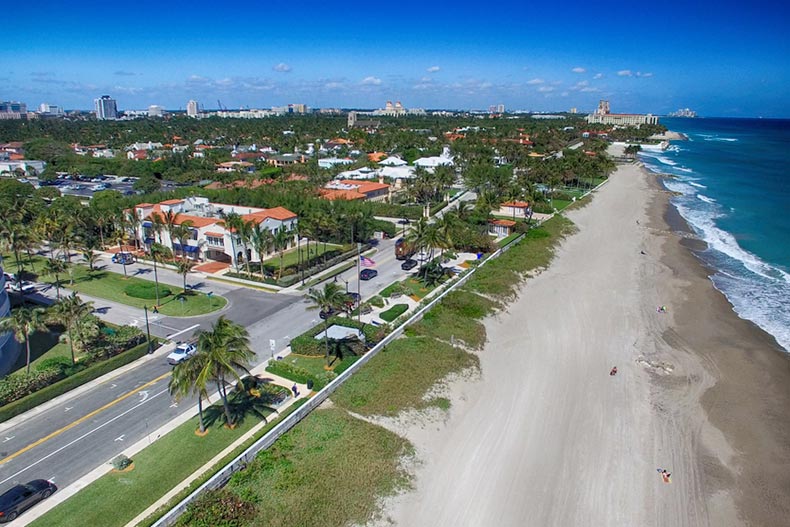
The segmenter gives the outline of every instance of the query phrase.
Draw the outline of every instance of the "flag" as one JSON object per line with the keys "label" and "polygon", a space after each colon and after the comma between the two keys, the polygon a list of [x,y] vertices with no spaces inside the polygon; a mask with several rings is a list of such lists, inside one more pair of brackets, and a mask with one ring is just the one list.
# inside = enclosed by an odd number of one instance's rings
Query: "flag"
{"label": "flag", "polygon": [[362,266],[367,267],[372,267],[376,265],[376,262],[371,259],[366,257],[362,255],[360,255],[360,261]]}

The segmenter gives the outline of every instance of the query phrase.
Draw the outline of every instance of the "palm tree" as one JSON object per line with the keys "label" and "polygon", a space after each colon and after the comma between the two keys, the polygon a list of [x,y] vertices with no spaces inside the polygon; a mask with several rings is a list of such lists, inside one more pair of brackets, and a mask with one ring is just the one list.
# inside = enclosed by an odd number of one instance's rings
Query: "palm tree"
{"label": "palm tree", "polygon": [[239,273],[238,256],[235,242],[242,225],[243,221],[240,215],[234,211],[226,214],[224,219],[218,223],[231,233],[232,259],[236,269],[236,273]]}
{"label": "palm tree", "polygon": [[162,244],[162,233],[164,229],[164,223],[160,214],[154,212],[148,216],[148,220],[151,224],[150,230],[156,240],[158,236],[159,243]]}
{"label": "palm tree", "polygon": [[140,247],[139,239],[138,235],[140,226],[142,222],[140,218],[133,209],[127,214],[128,226],[131,233],[135,248],[139,249]]}
{"label": "palm tree", "polygon": [[89,266],[90,273],[95,270],[95,266],[99,259],[99,254],[91,249],[85,249],[82,254],[85,261]]}
{"label": "palm tree", "polygon": [[20,257],[20,252],[25,249],[24,236],[24,227],[14,219],[8,216],[4,216],[0,220],[0,243],[4,249],[12,251],[14,253],[17,270],[17,276],[21,278],[22,267]]}
{"label": "palm tree", "polygon": [[238,231],[239,237],[243,247],[244,258],[246,266],[247,274],[251,276],[250,263],[250,259],[247,246],[251,239],[252,233],[254,229],[258,224],[253,220],[245,221],[242,218]]}
{"label": "palm tree", "polygon": [[76,364],[74,345],[75,340],[73,336],[73,330],[77,329],[78,336],[77,340],[84,345],[80,329],[79,331],[80,324],[87,316],[93,312],[93,302],[83,302],[77,295],[75,291],[71,294],[50,307],[50,313],[54,320],[65,325],[67,329],[71,354],[72,364]]}
{"label": "palm tree", "polygon": [[30,373],[30,366],[31,358],[29,337],[36,331],[46,331],[47,328],[44,322],[44,316],[46,312],[43,308],[35,308],[19,307],[11,313],[11,315],[0,320],[0,331],[9,331],[14,333],[16,340],[20,342],[24,341],[26,348],[26,372]]}
{"label": "palm tree", "polygon": [[[336,282],[329,282],[324,285],[323,290],[315,289],[310,289],[308,293],[307,298],[314,304],[306,309],[318,309],[322,312],[327,313],[337,309],[345,304],[347,298],[344,292]],[[328,336],[329,316],[324,319],[326,350],[326,357],[327,365],[329,365],[329,340]]]}
{"label": "palm tree", "polygon": [[290,236],[289,234],[282,225],[277,231],[274,237],[274,245],[276,250],[278,250],[279,254],[280,263],[278,279],[282,277],[284,260],[284,251],[287,246]]}
{"label": "palm tree", "polygon": [[164,212],[163,217],[164,228],[168,234],[170,239],[171,244],[171,248],[175,255],[175,237],[174,233],[179,224],[179,219],[180,213],[169,210]]}
{"label": "palm tree", "polygon": [[405,237],[407,243],[411,244],[416,252],[422,252],[427,247],[426,242],[427,232],[430,227],[430,225],[425,217],[421,217],[414,225],[414,226]]}
{"label": "palm tree", "polygon": [[170,394],[178,401],[189,395],[194,394],[198,396],[199,429],[201,434],[204,434],[206,430],[203,414],[203,407],[202,402],[204,398],[210,403],[207,388],[207,383],[199,384],[200,380],[200,373],[206,366],[207,354],[201,354],[199,353],[176,365],[173,369],[170,381],[168,387]]}
{"label": "palm tree", "polygon": [[154,272],[156,301],[156,306],[159,306],[160,302],[159,291],[158,275],[157,268],[157,262],[163,259],[164,255],[163,251],[164,247],[153,243],[150,252],[150,256],[152,260]]}
{"label": "palm tree", "polygon": [[216,383],[218,391],[222,399],[226,420],[229,426],[233,426],[233,421],[228,402],[226,386],[228,378],[235,378],[238,383],[242,380],[237,370],[249,372],[248,368],[255,355],[250,346],[249,335],[246,329],[222,316],[215,323],[212,330],[199,332],[197,339],[198,355],[204,355],[202,366],[196,378],[196,385],[205,386],[212,380]]}
{"label": "palm tree", "polygon": [[44,270],[47,274],[55,276],[56,280],[56,291],[57,299],[60,300],[60,284],[59,275],[67,270],[69,266],[65,261],[58,259],[48,259],[45,263]]}
{"label": "palm tree", "polygon": [[185,294],[187,290],[187,276],[192,270],[195,267],[196,263],[192,261],[184,259],[176,261],[177,272],[182,275],[183,279],[183,287]]}
{"label": "palm tree", "polygon": [[271,251],[274,244],[274,238],[270,231],[259,223],[253,227],[250,237],[250,241],[259,258],[261,279],[264,279],[264,268],[263,263],[265,254],[267,254]]}

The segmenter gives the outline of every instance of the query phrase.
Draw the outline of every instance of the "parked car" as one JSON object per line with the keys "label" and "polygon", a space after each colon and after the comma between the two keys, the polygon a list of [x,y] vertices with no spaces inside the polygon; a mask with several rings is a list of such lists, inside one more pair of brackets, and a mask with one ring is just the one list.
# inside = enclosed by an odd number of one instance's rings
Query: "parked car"
{"label": "parked car", "polygon": [[128,252],[120,252],[113,255],[112,259],[111,259],[113,263],[127,265],[135,263],[135,258],[133,254]]}
{"label": "parked car", "polygon": [[6,290],[24,294],[31,293],[36,291],[36,284],[29,282],[22,281],[24,282],[6,282]]}
{"label": "parked car", "polygon": [[334,309],[330,307],[327,311],[323,310],[319,311],[319,317],[323,320],[325,320],[335,315],[338,312]]}
{"label": "parked car", "polygon": [[417,261],[413,259],[408,259],[402,263],[401,268],[403,270],[408,271],[412,269],[418,265]]}
{"label": "parked car", "polygon": [[16,485],[1,495],[0,496],[0,522],[9,522],[14,520],[24,511],[53,494],[57,489],[56,485],[50,481],[38,479],[29,482],[23,485],[21,484]]}
{"label": "parked car", "polygon": [[348,292],[346,293],[347,299],[347,303],[350,304],[355,307],[360,303],[361,297],[359,293],[353,292]]}
{"label": "parked car", "polygon": [[168,364],[173,365],[181,363],[194,355],[197,351],[197,346],[193,343],[180,343],[167,357]]}
{"label": "parked car", "polygon": [[377,270],[373,269],[363,269],[360,273],[360,279],[363,280],[370,280],[375,277],[376,277],[378,273]]}

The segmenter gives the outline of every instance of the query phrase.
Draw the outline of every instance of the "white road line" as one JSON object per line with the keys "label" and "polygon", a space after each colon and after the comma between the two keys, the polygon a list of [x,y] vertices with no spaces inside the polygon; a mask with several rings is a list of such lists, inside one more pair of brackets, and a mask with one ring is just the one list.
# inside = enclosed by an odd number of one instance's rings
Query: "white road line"
{"label": "white road line", "polygon": [[[172,340],[175,337],[182,334],[197,328],[200,327],[200,324],[196,324],[194,325],[189,327],[183,330],[177,332],[166,337],[168,340]],[[177,329],[175,328],[167,328],[170,329]]]}
{"label": "white road line", "polygon": [[97,431],[136,409],[140,406],[149,402],[164,393],[168,392],[168,389],[164,389],[144,401],[139,403],[95,428],[47,455],[38,460],[5,479],[0,481],[0,485],[12,480],[24,472],[34,467],[40,463],[59,453],[69,447],[87,437]]}

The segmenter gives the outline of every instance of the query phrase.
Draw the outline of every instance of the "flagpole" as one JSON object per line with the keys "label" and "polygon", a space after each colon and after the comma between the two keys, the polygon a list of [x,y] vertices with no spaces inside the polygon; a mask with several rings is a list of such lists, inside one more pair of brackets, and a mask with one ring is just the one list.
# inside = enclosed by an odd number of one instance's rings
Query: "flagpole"
{"label": "flagpole", "polygon": [[357,265],[358,290],[359,297],[358,318],[358,322],[361,322],[361,305],[362,301],[361,290],[361,243],[358,242],[357,245],[358,250]]}

